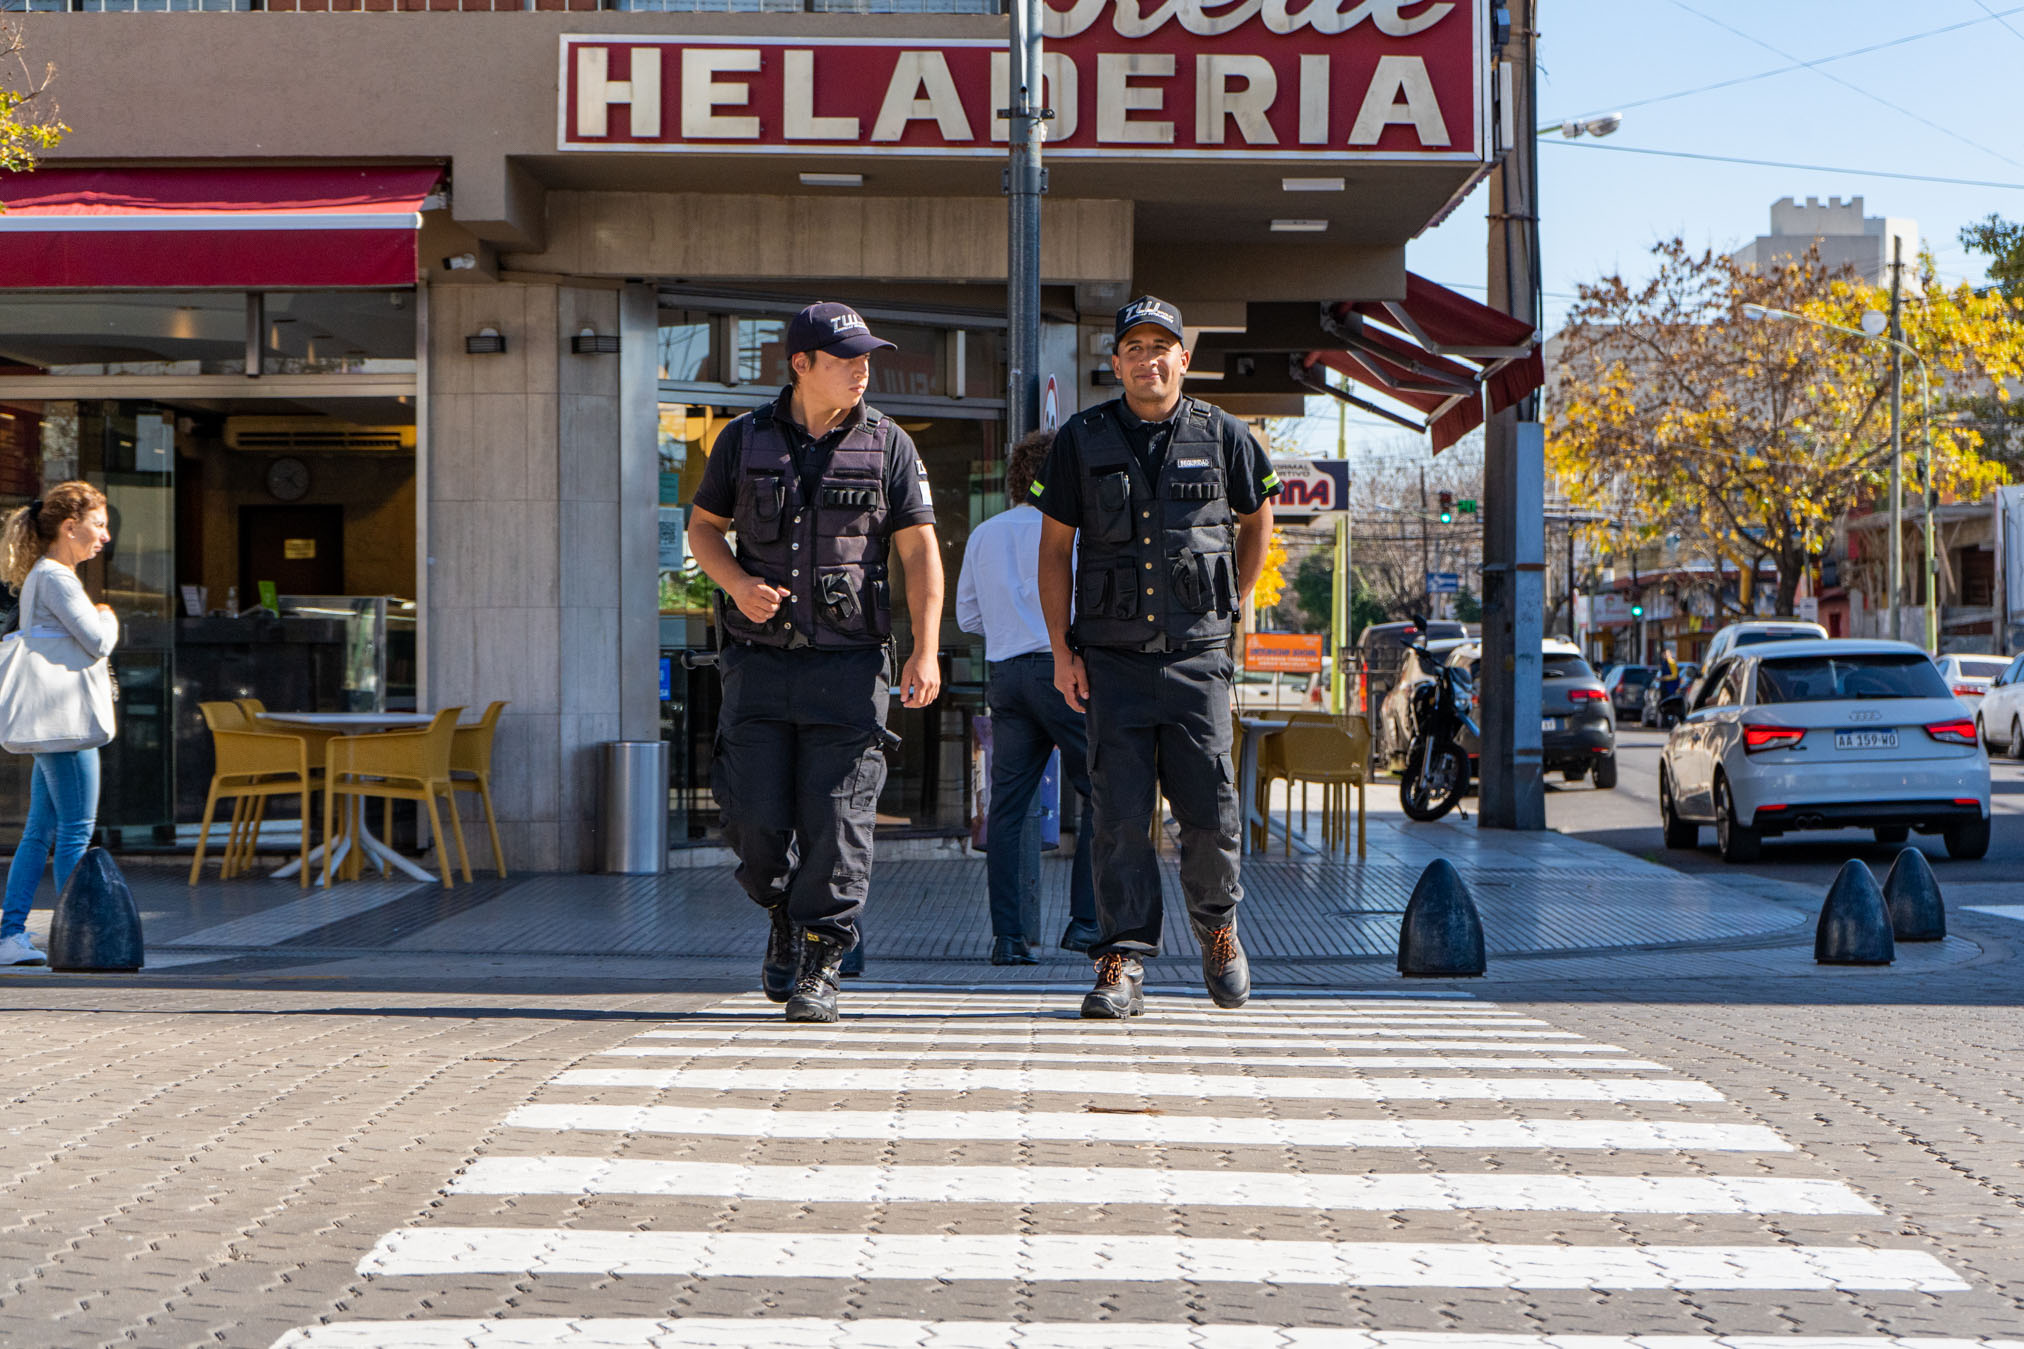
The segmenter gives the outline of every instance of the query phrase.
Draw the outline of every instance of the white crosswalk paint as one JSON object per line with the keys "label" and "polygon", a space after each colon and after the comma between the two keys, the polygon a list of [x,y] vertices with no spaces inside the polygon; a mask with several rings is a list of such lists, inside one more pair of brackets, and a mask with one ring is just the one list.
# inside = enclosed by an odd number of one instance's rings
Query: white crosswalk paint
{"label": "white crosswalk paint", "polygon": [[1968,905],[1962,907],[1967,911],[1981,913],[2016,920],[2024,920],[2024,905]]}
{"label": "white crosswalk paint", "polygon": [[1456,1173],[1334,1175],[1133,1167],[957,1166],[774,1166],[560,1156],[480,1158],[449,1187],[453,1194],[520,1194],[702,1196],[799,1203],[916,1203],[1087,1204],[1100,1195],[1103,1204],[1330,1209],[1346,1211],[1451,1211],[1468,1209],[1605,1213],[1780,1214],[1870,1214],[1878,1211],[1840,1181],[1759,1177],[1647,1177]]}
{"label": "white crosswalk paint", "polygon": [[[1346,1005],[1435,1005],[1460,1003],[1493,1008],[1498,1003],[1467,992],[1426,989],[1409,994],[1378,990],[1288,989],[1258,990],[1258,1006],[1309,1005],[1339,1003]],[[1089,981],[1040,983],[938,984],[905,984],[861,979],[854,979],[850,987],[864,995],[889,994],[916,998],[973,996],[1006,997],[1085,992]],[[1208,1000],[1199,983],[1184,985],[1147,984],[1147,997],[1203,1004]],[[766,1000],[761,992],[753,991],[729,996],[718,1005]]]}
{"label": "white crosswalk paint", "polygon": [[1576,1289],[1965,1291],[1969,1286],[1929,1255],[1917,1250],[1819,1246],[1604,1246],[1304,1241],[1109,1235],[1076,1236],[598,1230],[437,1226],[396,1231],[382,1237],[357,1265],[359,1275],[580,1274],[714,1278],[758,1277],[810,1279],[1175,1282],[1384,1287]]}
{"label": "white crosswalk paint", "polygon": [[506,1127],[547,1131],[578,1131],[728,1137],[745,1139],[1059,1141],[1234,1147],[1404,1149],[1792,1152],[1795,1147],[1764,1126],[1696,1122],[1552,1119],[1490,1120],[1347,1120],[1007,1111],[864,1110],[818,1111],[539,1103],[514,1109],[505,1120]]}
{"label": "white crosswalk paint", "polygon": [[836,1321],[768,1317],[731,1319],[521,1318],[501,1320],[361,1321],[300,1328],[286,1333],[271,1349],[900,1349],[1370,1349],[2024,1349],[2024,1340],[1858,1336],[1567,1335],[1363,1331],[1340,1328],[1176,1323],[1049,1323],[875,1319]]}
{"label": "white crosswalk paint", "polygon": [[953,1021],[939,1015],[883,1018],[875,1022],[849,1017],[843,1025],[806,1025],[787,1030],[778,1010],[766,1017],[722,1018],[704,1014],[676,1026],[642,1033],[647,1036],[682,1034],[721,1036],[764,1033],[816,1040],[841,1039],[859,1043],[926,1031],[930,1027],[954,1026],[952,1033],[981,1033],[995,1036],[1061,1034],[1099,1037],[1109,1044],[1132,1040],[1165,1041],[1184,1036],[1210,1035],[1240,1039],[1251,1037],[1290,1037],[1290,1041],[1331,1048],[1347,1043],[1342,1035],[1366,1039],[1453,1039],[1514,1041],[1581,1041],[1577,1033],[1549,1030],[1422,1027],[1403,1028],[1363,1027],[1299,1034],[1299,1027],[1173,1025],[1136,1020],[1099,1030],[1074,1030],[1081,1018],[1022,1019],[1011,1024],[969,1019]]}
{"label": "white crosswalk paint", "polygon": [[[1123,1044],[1135,1049],[1193,1048],[1294,1049],[1330,1054],[1346,1049],[1494,1050],[1501,1053],[1622,1054],[1629,1052],[1616,1045],[1561,1041],[1538,1043],[1482,1038],[1474,1031],[1424,1033],[1396,1032],[1414,1039],[1233,1038],[1220,1034],[1121,1035],[1117,1031],[1065,1032],[1011,1028],[979,1033],[961,1032],[880,1031],[869,1035],[862,1027],[802,1026],[787,1027],[777,1024],[762,1028],[726,1028],[722,1030],[661,1029],[641,1033],[633,1039],[726,1044],[767,1043],[791,1044],[850,1042],[853,1050],[868,1043],[907,1045],[1011,1045],[1041,1048],[1086,1046],[1114,1050]],[[1440,1035],[1479,1037],[1451,1041],[1439,1039]]]}
{"label": "white crosswalk paint", "polygon": [[970,1068],[790,1068],[780,1069],[572,1069],[551,1079],[556,1086],[783,1092],[808,1091],[944,1092],[999,1091],[1169,1097],[1352,1101],[1417,1100],[1503,1100],[1712,1102],[1724,1099],[1712,1088],[1700,1082],[1677,1080],[1549,1078],[1477,1079],[1372,1079],[1293,1077],[1268,1078],[1177,1072]]}
{"label": "white crosswalk paint", "polygon": [[[1229,1023],[1237,1018],[1254,1025],[1276,1025],[1281,1028],[1352,1027],[1367,1024],[1407,1024],[1461,1026],[1546,1026],[1544,1021],[1514,1013],[1473,1011],[1320,1011],[1281,1015],[1246,1009],[1240,1012],[1165,1009],[1149,1003],[1143,1015],[1153,1020],[1136,1024],[1156,1024],[1163,1021]],[[1079,1020],[1079,1002],[1064,1005],[1025,1002],[994,1004],[959,1003],[933,1004],[908,1002],[883,1004],[850,998],[847,991],[840,1005],[845,1013],[854,1018],[879,1019],[897,1016],[932,1014],[937,1017],[1024,1018]],[[753,1007],[754,1016],[765,1016],[764,1009]]]}
{"label": "white crosswalk paint", "polygon": [[[1634,1059],[1528,1058],[1515,1061],[1487,1056],[1380,1055],[1366,1056],[1244,1057],[1224,1055],[1122,1053],[1112,1049],[1076,1052],[988,1051],[956,1045],[939,1051],[931,1048],[895,1049],[853,1047],[847,1052],[854,1061],[914,1061],[957,1058],[968,1062],[1089,1063],[1095,1057],[1107,1064],[1127,1063],[1225,1066],[1240,1069],[1287,1067],[1369,1070],[1419,1070],[1484,1069],[1520,1071],[1560,1068],[1582,1070],[1672,1071],[1660,1063]],[[823,1046],[743,1045],[686,1047],[630,1046],[599,1051],[598,1057],[653,1057],[695,1059],[830,1059],[838,1051]]]}

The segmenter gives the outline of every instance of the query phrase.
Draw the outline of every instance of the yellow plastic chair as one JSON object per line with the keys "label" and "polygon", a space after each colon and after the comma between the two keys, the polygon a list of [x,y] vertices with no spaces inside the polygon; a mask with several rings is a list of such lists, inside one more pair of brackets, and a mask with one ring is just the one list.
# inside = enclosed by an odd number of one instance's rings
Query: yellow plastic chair
{"label": "yellow plastic chair", "polygon": [[215,770],[210,783],[189,883],[198,883],[218,802],[227,796],[235,799],[231,825],[221,859],[221,880],[250,869],[267,798],[282,795],[299,795],[301,811],[301,884],[307,887],[311,821],[310,796],[316,785],[310,765],[308,744],[302,737],[254,730],[240,707],[231,702],[202,702],[199,707],[213,736]]}
{"label": "yellow plastic chair", "polygon": [[[1337,844],[1347,845],[1350,790],[1355,789],[1357,822],[1357,856],[1366,856],[1365,822],[1369,751],[1368,723],[1360,716],[1349,716],[1330,723],[1303,721],[1290,726],[1277,737],[1288,785],[1318,783],[1324,787],[1322,814],[1324,844],[1332,851]],[[1302,825],[1304,833],[1307,810],[1303,792]],[[1289,799],[1288,848],[1290,854],[1291,821]]]}
{"label": "yellow plastic chair", "polygon": [[[363,798],[418,801],[425,807],[442,868],[442,883],[447,890],[455,885],[437,804],[439,797],[447,804],[451,832],[467,883],[472,879],[464,840],[454,803],[450,772],[451,750],[461,706],[438,710],[427,729],[333,737],[326,746],[324,827],[326,839],[337,837],[337,805],[340,797],[358,798],[346,810],[363,809]],[[323,885],[329,888],[333,875],[332,847],[325,853]]]}
{"label": "yellow plastic chair", "polygon": [[[508,703],[504,701],[493,701],[477,724],[457,726],[452,744],[450,766],[453,791],[476,794],[479,798],[494,854],[496,867],[501,880],[507,877],[489,784],[493,745],[498,719]],[[471,880],[467,869],[466,880]]]}

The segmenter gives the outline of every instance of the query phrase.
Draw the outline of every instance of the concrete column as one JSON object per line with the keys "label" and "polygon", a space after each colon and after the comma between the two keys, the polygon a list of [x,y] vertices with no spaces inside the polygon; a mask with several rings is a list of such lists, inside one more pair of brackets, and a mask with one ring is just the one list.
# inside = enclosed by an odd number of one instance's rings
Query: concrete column
{"label": "concrete column", "polygon": [[[493,791],[509,867],[520,870],[587,870],[594,866],[598,744],[627,733],[623,647],[643,629],[641,610],[655,607],[651,536],[655,499],[650,475],[642,492],[637,463],[626,463],[620,355],[573,355],[569,339],[585,327],[601,334],[620,333],[621,293],[613,288],[535,283],[436,286],[431,290],[429,371],[430,471],[425,493],[430,579],[425,629],[431,706],[464,706],[473,718],[493,699],[509,700],[496,740]],[[504,355],[467,355],[463,339],[488,326],[508,339]]]}

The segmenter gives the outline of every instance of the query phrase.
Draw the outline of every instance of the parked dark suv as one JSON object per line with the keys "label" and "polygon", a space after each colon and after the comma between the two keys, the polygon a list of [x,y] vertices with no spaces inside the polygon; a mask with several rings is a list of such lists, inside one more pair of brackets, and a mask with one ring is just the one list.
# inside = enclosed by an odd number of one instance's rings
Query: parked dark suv
{"label": "parked dark suv", "polygon": [[1639,720],[1642,716],[1645,688],[1658,676],[1655,667],[1644,665],[1625,664],[1612,667],[1602,675],[1603,686],[1619,719]]}

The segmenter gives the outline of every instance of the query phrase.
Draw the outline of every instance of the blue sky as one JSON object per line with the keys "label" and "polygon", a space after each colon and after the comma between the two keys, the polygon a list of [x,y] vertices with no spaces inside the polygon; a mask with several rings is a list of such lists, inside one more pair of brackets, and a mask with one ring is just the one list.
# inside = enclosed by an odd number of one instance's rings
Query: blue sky
{"label": "blue sky", "polygon": [[[2018,116],[2019,75],[2024,71],[2024,0],[1630,0],[1540,0],[1539,123],[1622,110],[1623,126],[1608,140],[1563,144],[1557,135],[1541,138],[1540,167],[1545,300],[1549,332],[1563,316],[1577,284],[1620,270],[1629,278],[1648,273],[1650,245],[1678,234],[1695,245],[1730,250],[1767,231],[1769,206],[1778,197],[1864,197],[1866,215],[1911,217],[1947,281],[1985,279],[1980,259],[1958,246],[1959,227],[1995,212],[2024,220],[2024,120]],[[1408,245],[1409,268],[1480,298],[1485,275],[1484,191],[1480,188],[1446,223]],[[1377,419],[1357,416],[1350,420],[1351,449],[1398,451],[1400,432]],[[1625,153],[1631,147],[1826,167],[1772,168]],[[1817,64],[1705,92],[1666,96],[1802,63]],[[1980,187],[1888,178],[1885,172],[2013,185]],[[1309,440],[1317,452],[1333,452],[1333,412]],[[1858,48],[1881,47],[1867,54],[1825,61]]]}

